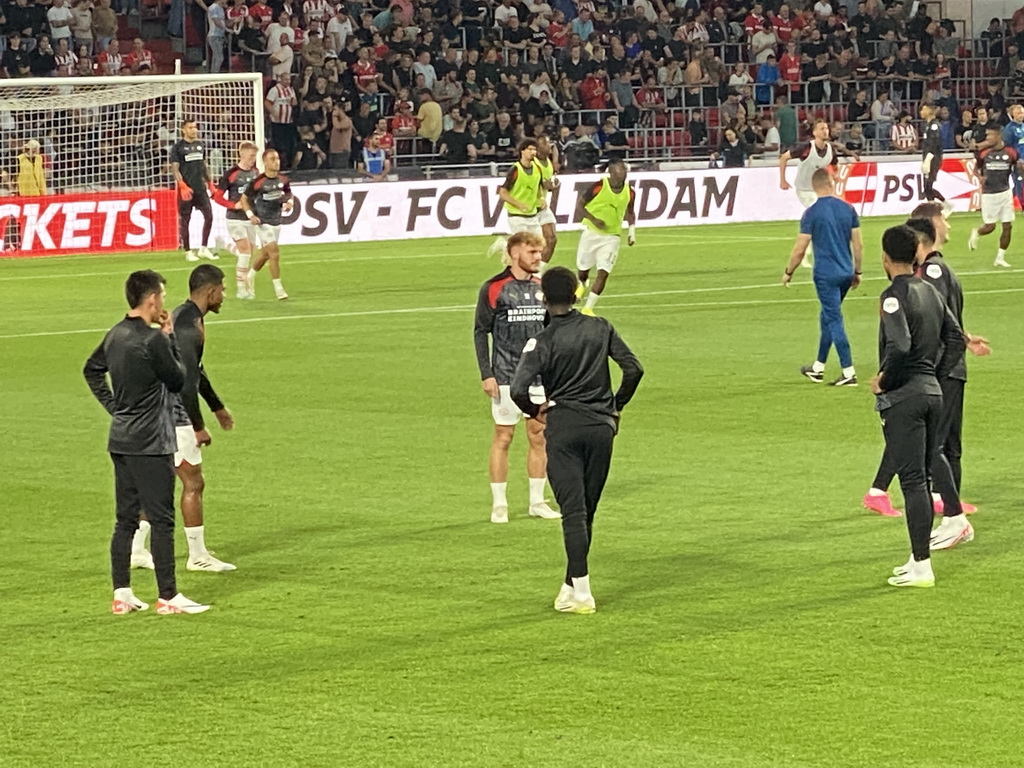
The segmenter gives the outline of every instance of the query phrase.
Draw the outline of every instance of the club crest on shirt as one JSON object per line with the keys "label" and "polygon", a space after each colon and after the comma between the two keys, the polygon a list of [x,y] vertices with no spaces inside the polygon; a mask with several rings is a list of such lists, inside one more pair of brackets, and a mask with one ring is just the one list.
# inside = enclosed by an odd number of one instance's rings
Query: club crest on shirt
{"label": "club crest on shirt", "polygon": [[929,264],[926,268],[925,272],[928,277],[935,279],[941,278],[942,272],[941,267],[937,264]]}
{"label": "club crest on shirt", "polygon": [[536,347],[536,339],[534,338],[529,339],[524,347],[523,352],[524,354],[533,351]]}
{"label": "club crest on shirt", "polygon": [[888,297],[883,301],[882,309],[887,313],[891,314],[896,312],[899,308],[899,300],[895,297]]}

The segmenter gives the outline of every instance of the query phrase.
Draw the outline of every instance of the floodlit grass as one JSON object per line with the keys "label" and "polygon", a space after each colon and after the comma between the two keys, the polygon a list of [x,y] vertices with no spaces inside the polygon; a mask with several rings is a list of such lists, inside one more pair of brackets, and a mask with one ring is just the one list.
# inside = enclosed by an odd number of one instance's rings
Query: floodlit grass
{"label": "floodlit grass", "polygon": [[[908,553],[904,522],[872,516],[859,507],[881,452],[881,434],[867,387],[835,390],[802,380],[797,371],[817,350],[817,305],[805,270],[790,290],[777,286],[796,229],[792,223],[640,231],[640,245],[624,250],[600,307],[642,359],[648,373],[625,415],[595,537],[591,574],[600,611],[595,616],[564,616],[550,608],[564,570],[559,523],[526,517],[525,437],[515,442],[509,526],[490,525],[486,462],[492,424],[471,351],[472,306],[480,283],[500,268],[484,258],[485,238],[285,248],[284,279],[292,300],[278,303],[264,274],[256,302],[229,301],[208,323],[206,365],[238,425],[206,449],[207,540],[218,555],[240,566],[231,574],[188,574],[179,533],[179,581],[185,594],[215,606],[201,617],[111,616],[107,548],[113,521],[112,467],[104,453],[107,418],[82,381],[81,366],[106,329],[123,315],[122,282],[129,270],[151,266],[166,275],[171,305],[183,299],[189,267],[178,255],[0,261],[0,400],[3,404],[0,556],[0,766],[109,767],[650,766],[763,768],[1013,766],[1021,762],[1021,487],[1022,271],[992,271],[993,239],[971,255],[963,245],[971,217],[959,216],[948,256],[963,278],[968,329],[991,338],[995,354],[969,363],[964,498],[980,506],[975,543],[935,556],[936,590],[900,592],[884,581]],[[887,220],[864,221],[866,281],[844,306],[857,366],[865,383],[876,365],[877,296],[885,284],[877,247]],[[156,599],[152,573],[132,572],[139,597]],[[565,233],[555,262],[572,264],[577,235]]]}

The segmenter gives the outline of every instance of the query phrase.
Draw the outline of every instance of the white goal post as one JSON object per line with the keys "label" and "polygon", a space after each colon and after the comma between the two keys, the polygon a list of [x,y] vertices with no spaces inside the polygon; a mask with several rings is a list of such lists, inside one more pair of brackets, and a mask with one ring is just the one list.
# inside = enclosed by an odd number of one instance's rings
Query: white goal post
{"label": "white goal post", "polygon": [[46,194],[58,194],[170,188],[173,182],[167,160],[170,148],[179,137],[182,118],[197,119],[203,139],[209,144],[210,173],[216,178],[234,163],[238,142],[248,140],[264,146],[264,117],[262,79],[258,73],[7,79],[0,80],[0,134],[3,138],[3,169],[10,174],[13,159],[29,141],[38,140],[46,169]]}

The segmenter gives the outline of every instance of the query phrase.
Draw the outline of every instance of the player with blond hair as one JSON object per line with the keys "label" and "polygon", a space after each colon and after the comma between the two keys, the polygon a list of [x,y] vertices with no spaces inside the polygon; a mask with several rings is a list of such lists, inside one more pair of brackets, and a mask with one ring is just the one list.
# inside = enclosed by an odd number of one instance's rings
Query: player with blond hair
{"label": "player with blond hair", "polygon": [[228,209],[225,215],[227,231],[233,243],[232,250],[237,257],[236,272],[237,299],[252,299],[255,295],[248,292],[246,280],[253,249],[255,245],[255,227],[249,221],[241,205],[241,197],[248,185],[258,177],[259,172],[255,164],[258,147],[253,141],[242,141],[238,148],[238,160],[218,181],[214,195],[214,201]]}
{"label": "player with blond hair", "polygon": [[[495,429],[490,452],[489,468],[492,497],[491,522],[508,523],[507,483],[509,468],[509,452],[516,426],[524,416],[510,397],[510,384],[520,357],[529,341],[543,329],[545,308],[538,278],[545,242],[538,234],[525,230],[514,233],[509,239],[502,255],[503,271],[486,281],[480,289],[475,318],[474,339],[483,390],[490,399]],[[557,520],[561,516],[549,507],[544,498],[546,478],[546,459],[543,420],[530,418],[527,422],[528,449],[527,466],[529,481],[529,514],[534,517]],[[530,394],[543,403],[543,391],[538,387]]]}

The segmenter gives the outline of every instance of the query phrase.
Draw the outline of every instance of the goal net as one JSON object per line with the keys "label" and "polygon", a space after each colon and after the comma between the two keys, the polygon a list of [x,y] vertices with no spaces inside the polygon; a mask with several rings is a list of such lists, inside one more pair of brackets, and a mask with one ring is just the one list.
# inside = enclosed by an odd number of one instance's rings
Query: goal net
{"label": "goal net", "polygon": [[[142,219],[154,221],[177,214],[166,202],[174,194],[169,158],[170,149],[178,139],[183,118],[197,119],[201,138],[206,144],[209,169],[215,180],[234,163],[239,142],[247,140],[264,146],[262,82],[258,73],[247,74],[44,78],[0,80],[0,169],[3,173],[0,188],[5,219],[20,218],[20,232],[13,233],[9,221],[4,222],[5,249],[52,253],[103,251],[102,241],[112,239],[110,250],[133,250],[141,238],[129,239],[129,229],[143,227]],[[81,209],[104,221],[96,227],[111,229],[113,237],[100,238],[100,248],[81,249],[82,238],[54,238],[54,220],[65,217],[66,201],[77,203],[75,225],[84,231]],[[112,224],[110,212],[87,211],[90,198],[100,202],[120,199],[131,204]],[[132,207],[142,193],[157,193],[147,198],[150,212],[132,225]],[[41,179],[24,160],[36,153],[41,157]],[[48,230],[35,232],[33,216],[44,219]],[[67,240],[66,246],[49,247],[49,240]],[[167,237],[149,247],[167,247]]]}

